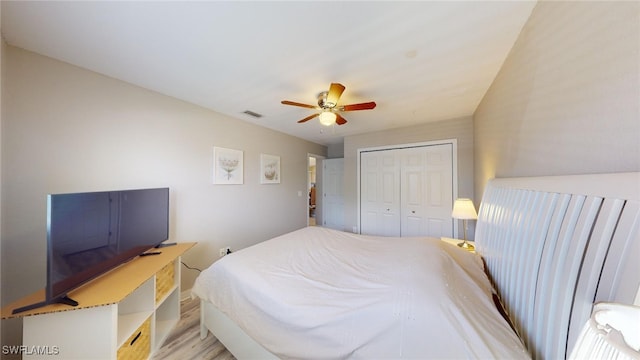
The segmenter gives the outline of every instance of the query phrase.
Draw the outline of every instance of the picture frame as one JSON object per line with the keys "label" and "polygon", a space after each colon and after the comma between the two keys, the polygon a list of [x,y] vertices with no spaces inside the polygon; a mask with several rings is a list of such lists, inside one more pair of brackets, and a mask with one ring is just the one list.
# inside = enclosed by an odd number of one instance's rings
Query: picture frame
{"label": "picture frame", "polygon": [[260,154],[260,184],[276,184],[280,183],[281,179],[281,165],[280,156],[264,154]]}
{"label": "picture frame", "polygon": [[243,167],[243,151],[233,149],[218,147],[214,147],[213,151],[214,155],[213,166],[214,171],[213,176],[213,184],[243,184],[244,180]]}

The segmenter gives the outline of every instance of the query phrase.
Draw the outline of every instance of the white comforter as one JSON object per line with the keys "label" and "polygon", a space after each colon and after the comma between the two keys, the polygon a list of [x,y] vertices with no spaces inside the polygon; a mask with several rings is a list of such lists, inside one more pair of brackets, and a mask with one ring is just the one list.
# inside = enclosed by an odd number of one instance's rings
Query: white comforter
{"label": "white comforter", "polygon": [[357,235],[319,227],[308,227],[250,247],[224,257],[202,272],[195,282],[192,293],[211,302],[235,322],[251,337],[280,358],[300,359],[461,358],[528,358],[524,346],[495,308],[491,296],[491,286],[484,272],[480,257],[434,238],[392,238]]}

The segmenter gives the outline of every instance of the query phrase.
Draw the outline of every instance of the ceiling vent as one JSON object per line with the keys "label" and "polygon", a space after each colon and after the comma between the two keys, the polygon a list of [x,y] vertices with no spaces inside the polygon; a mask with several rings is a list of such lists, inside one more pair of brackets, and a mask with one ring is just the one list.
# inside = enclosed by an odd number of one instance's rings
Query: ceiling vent
{"label": "ceiling vent", "polygon": [[260,118],[264,115],[248,110],[245,110],[243,113],[256,118]]}

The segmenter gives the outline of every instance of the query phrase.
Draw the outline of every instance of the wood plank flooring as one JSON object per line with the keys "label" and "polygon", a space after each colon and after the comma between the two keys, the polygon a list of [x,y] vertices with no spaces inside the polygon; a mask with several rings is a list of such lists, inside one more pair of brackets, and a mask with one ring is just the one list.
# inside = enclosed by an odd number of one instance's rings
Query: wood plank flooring
{"label": "wood plank flooring", "polygon": [[188,299],[181,302],[181,319],[175,328],[171,333],[163,345],[151,358],[153,360],[196,359],[203,360],[235,360],[235,358],[211,333],[202,341],[199,336],[200,326],[200,307],[198,299]]}

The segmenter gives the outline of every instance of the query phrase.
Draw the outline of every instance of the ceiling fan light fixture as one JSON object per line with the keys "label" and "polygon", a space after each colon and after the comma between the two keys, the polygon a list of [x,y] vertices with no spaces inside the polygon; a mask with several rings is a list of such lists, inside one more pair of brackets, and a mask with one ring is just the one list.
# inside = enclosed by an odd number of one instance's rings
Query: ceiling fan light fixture
{"label": "ceiling fan light fixture", "polygon": [[336,114],[330,111],[323,111],[319,116],[319,121],[322,125],[327,126],[333,125],[336,121]]}
{"label": "ceiling fan light fixture", "polygon": [[286,100],[281,101],[282,104],[295,106],[317,110],[319,111],[298,121],[298,123],[304,123],[319,116],[319,121],[323,126],[340,125],[344,125],[348,121],[339,113],[348,111],[367,110],[376,108],[376,103],[372,101],[363,103],[343,105],[338,106],[339,100],[345,88],[342,84],[336,83],[331,83],[329,91],[320,92],[317,97],[318,101],[318,106]]}
{"label": "ceiling fan light fixture", "polygon": [[318,105],[321,109],[328,110],[335,108],[337,104],[337,100],[331,102],[328,98],[328,94],[330,94],[326,91],[322,91],[324,92],[319,93],[317,99],[318,97]]}

